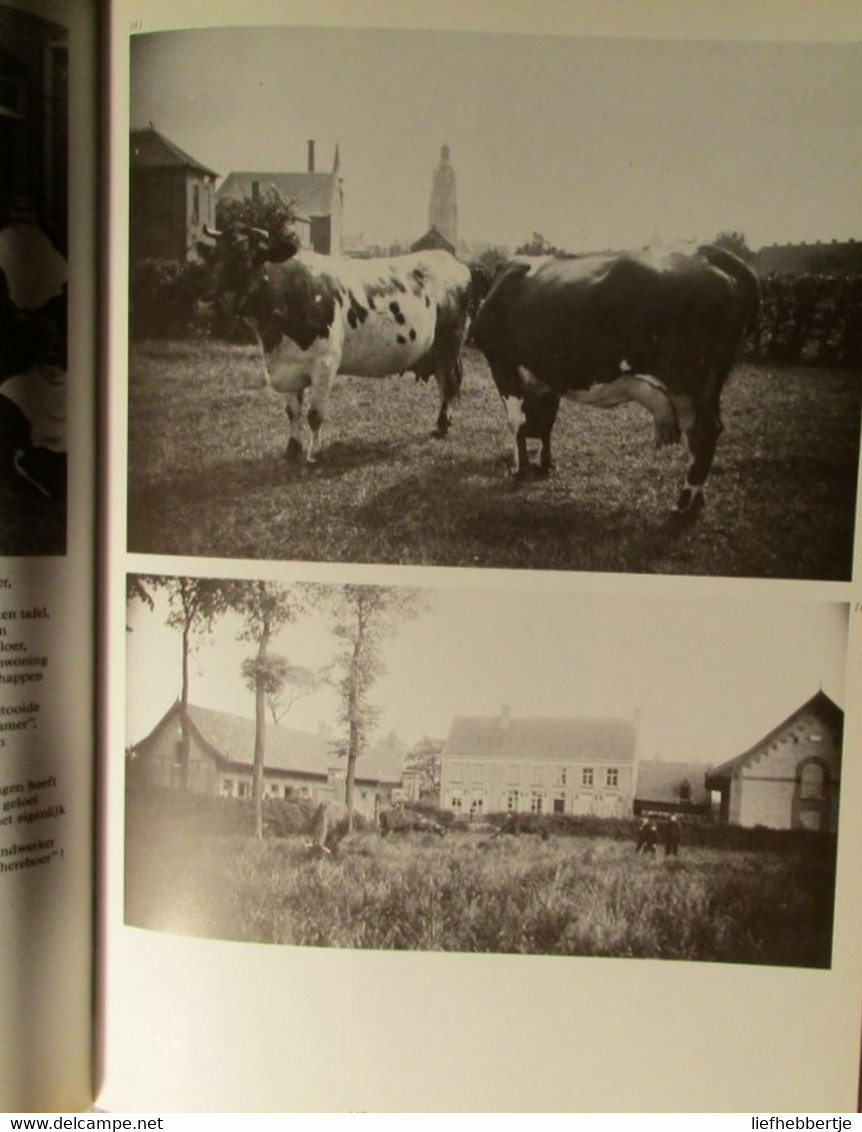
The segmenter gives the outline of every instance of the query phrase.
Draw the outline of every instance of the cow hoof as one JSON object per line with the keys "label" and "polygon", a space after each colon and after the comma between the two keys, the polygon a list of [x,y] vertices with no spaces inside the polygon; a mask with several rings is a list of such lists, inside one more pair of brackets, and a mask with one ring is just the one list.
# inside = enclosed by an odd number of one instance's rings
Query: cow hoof
{"label": "cow hoof", "polygon": [[679,443],[681,439],[681,432],[678,423],[656,422],[656,447],[659,448]]}
{"label": "cow hoof", "polygon": [[288,463],[301,463],[303,458],[302,445],[296,440],[291,438],[288,443],[285,453],[285,458]]}
{"label": "cow hoof", "polygon": [[448,426],[443,426],[437,425],[430,434],[433,439],[445,439],[447,436],[449,431]]}
{"label": "cow hoof", "polygon": [[682,491],[676,505],[673,509],[672,514],[681,517],[692,517],[698,513],[704,506],[704,497],[702,491],[693,491],[690,487],[685,487]]}

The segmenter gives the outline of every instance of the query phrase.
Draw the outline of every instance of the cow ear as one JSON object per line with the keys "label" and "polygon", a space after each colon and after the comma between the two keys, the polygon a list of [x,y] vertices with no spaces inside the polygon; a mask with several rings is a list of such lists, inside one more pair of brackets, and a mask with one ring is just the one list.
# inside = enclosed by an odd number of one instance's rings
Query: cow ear
{"label": "cow ear", "polygon": [[268,258],[273,262],[278,263],[285,262],[295,256],[299,250],[299,245],[296,239],[290,234],[287,233],[279,237],[274,237],[269,246],[269,254]]}

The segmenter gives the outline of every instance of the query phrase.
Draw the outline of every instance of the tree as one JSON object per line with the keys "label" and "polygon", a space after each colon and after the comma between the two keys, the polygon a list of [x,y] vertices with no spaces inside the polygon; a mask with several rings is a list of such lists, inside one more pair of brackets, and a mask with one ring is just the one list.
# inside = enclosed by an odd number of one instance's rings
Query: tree
{"label": "tree", "polygon": [[255,697],[255,740],[253,762],[253,799],[256,837],[263,837],[263,791],[266,745],[266,711],[268,697],[270,702],[282,695],[291,668],[285,658],[270,653],[270,643],[279,630],[296,619],[305,608],[304,591],[298,587],[289,589],[277,583],[262,581],[231,583],[229,595],[230,606],[243,618],[243,626],[238,636],[239,640],[252,642],[257,646],[255,655],[243,662],[242,671]]}
{"label": "tree", "polygon": [[227,608],[226,583],[213,579],[165,576],[138,576],[133,585],[127,585],[127,592],[153,607],[152,591],[162,590],[168,598],[169,611],[166,623],[181,633],[182,647],[180,713],[181,733],[179,759],[181,789],[188,790],[188,774],[190,743],[189,710],[189,662],[196,635],[211,630],[214,622]]}
{"label": "tree", "polygon": [[431,795],[439,802],[441,778],[441,756],[445,741],[431,738],[425,737],[413,746],[407,753],[405,760],[405,768],[419,772],[421,779],[421,795]]}
{"label": "tree", "polygon": [[356,766],[376,725],[380,711],[369,699],[373,687],[386,670],[382,648],[403,623],[416,617],[425,608],[426,600],[421,590],[367,585],[346,585],[320,591],[320,600],[329,611],[333,632],[341,646],[333,665],[333,681],[341,697],[338,721],[345,729],[344,737],[337,747],[339,755],[347,758],[346,797],[350,828],[352,824]]}
{"label": "tree", "polygon": [[265,192],[251,198],[235,199],[225,199],[218,202],[216,212],[216,225],[218,229],[224,229],[236,224],[265,230],[269,235],[269,255],[274,260],[285,257],[296,251],[300,244],[295,228],[297,212],[292,201],[286,200],[276,187],[271,185]]}
{"label": "tree", "polygon": [[748,246],[744,234],[737,231],[721,231],[713,242],[716,247],[722,248],[731,252],[747,263],[754,259],[754,254]]}
{"label": "tree", "polygon": [[516,254],[521,255],[541,256],[546,255],[550,256],[566,254],[563,250],[550,243],[541,233],[534,231],[531,238],[516,249]]}

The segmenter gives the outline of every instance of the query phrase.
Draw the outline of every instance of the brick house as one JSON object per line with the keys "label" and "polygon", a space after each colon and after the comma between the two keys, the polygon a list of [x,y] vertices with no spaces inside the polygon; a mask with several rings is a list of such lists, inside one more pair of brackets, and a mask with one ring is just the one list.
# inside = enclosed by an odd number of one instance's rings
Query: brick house
{"label": "brick house", "polygon": [[819,692],[746,751],[712,769],[706,776],[706,787],[721,793],[721,817],[731,823],[749,827],[757,825],[783,829],[808,829],[834,833],[837,829],[844,713],[824,692]]}
{"label": "brick house", "polygon": [[638,729],[636,719],[513,717],[505,706],[498,717],[455,717],[441,756],[441,808],[472,816],[493,812],[555,813],[623,817],[632,814]]}
{"label": "brick house", "polygon": [[197,257],[197,246],[203,235],[204,225],[215,226],[215,183],[217,174],[186,153],[151,126],[132,130],[130,137],[130,254],[132,265],[148,258],[187,262]]}

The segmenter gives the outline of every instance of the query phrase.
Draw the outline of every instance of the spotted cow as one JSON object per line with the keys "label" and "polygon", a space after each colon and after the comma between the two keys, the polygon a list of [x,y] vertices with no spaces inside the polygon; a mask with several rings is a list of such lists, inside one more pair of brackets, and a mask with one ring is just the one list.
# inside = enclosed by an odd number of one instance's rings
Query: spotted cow
{"label": "spotted cow", "polygon": [[447,831],[445,826],[422,814],[406,808],[396,807],[380,811],[378,819],[382,838],[392,833],[405,833],[410,832],[433,833],[439,836],[445,835]]}
{"label": "spotted cow", "polygon": [[[685,513],[699,507],[720,431],[720,396],[746,330],[759,309],[759,283],[744,262],[725,250],[706,246],[691,254],[649,252],[561,258],[515,258],[499,272],[471,327],[472,339],[486,356],[506,411],[514,442],[513,473],[522,474],[527,468],[526,440],[531,412],[555,411],[558,397],[609,409],[630,401],[641,403],[654,416],[657,444],[674,442],[684,435],[691,456],[686,480],[674,510]],[[552,394],[543,411],[535,399]]]}
{"label": "spotted cow", "polygon": [[312,463],[320,452],[320,429],[327,415],[330,386],[335,373],[374,378],[409,372],[424,380],[435,377],[441,401],[433,435],[443,438],[451,425],[451,405],[459,396],[462,378],[460,354],[465,333],[471,280],[469,268],[444,251],[434,250],[385,259],[357,259],[326,256],[284,245],[274,252],[267,232],[236,224],[222,232],[206,229],[207,236],[215,241],[211,293],[231,308],[235,317],[253,328],[263,348],[266,380],[273,389],[285,395],[290,432],[286,455],[291,460],[302,459],[303,400],[308,390],[307,421],[311,432],[304,455]]}

